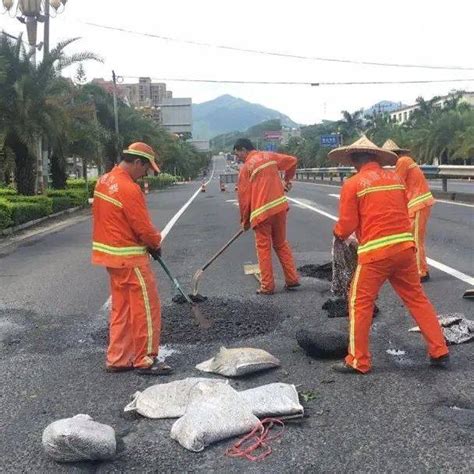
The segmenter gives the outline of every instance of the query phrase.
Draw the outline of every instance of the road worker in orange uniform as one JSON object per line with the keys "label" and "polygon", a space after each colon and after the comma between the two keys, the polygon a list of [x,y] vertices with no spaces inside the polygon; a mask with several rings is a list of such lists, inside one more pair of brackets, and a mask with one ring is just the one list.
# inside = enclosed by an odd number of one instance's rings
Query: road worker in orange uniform
{"label": "road worker in orange uniform", "polygon": [[147,375],[164,375],[171,372],[171,368],[165,364],[157,362],[159,344],[161,315],[160,304],[156,281],[150,265],[150,255],[156,259],[160,254],[161,234],[152,224],[143,193],[136,181],[147,174],[150,169],[159,172],[155,153],[152,148],[144,143],[138,142],[130,145],[123,153],[121,162],[98,180],[94,193],[93,210],[93,242],[92,263],[106,267],[110,278],[112,301],[109,326],[109,342],[106,361],[106,371],[111,372],[121,372],[135,369],[139,373]]}
{"label": "road worker in orange uniform", "polygon": [[394,153],[378,147],[364,136],[352,145],[335,149],[328,154],[331,160],[348,166],[354,165],[358,173],[346,181],[342,187],[340,199],[339,218],[334,228],[334,236],[345,241],[352,240],[354,232],[358,242],[358,264],[351,285],[349,296],[349,349],[345,361],[334,366],[334,370],[345,373],[365,373],[371,370],[371,355],[369,349],[369,334],[375,301],[382,285],[387,279],[409,310],[418,325],[427,344],[431,363],[437,366],[447,366],[449,358],[448,349],[434,308],[423,291],[418,274],[415,245],[407,208],[407,200],[404,183],[399,175],[390,170],[385,170],[381,167],[394,159]]}
{"label": "road worker in orange uniform", "polygon": [[[292,156],[271,152],[256,151],[250,140],[242,138],[237,141],[234,146],[234,152],[240,162],[244,162],[239,174],[238,183],[238,196],[242,227],[247,231],[250,227],[255,231],[256,247],[261,277],[261,284],[256,293],[263,295],[269,295],[273,294],[275,287],[272,263],[272,246],[275,251],[283,269],[286,284],[285,288],[289,290],[297,288],[300,284],[292,252],[286,237],[286,221],[289,208],[287,200],[284,193],[291,188],[291,180],[295,175],[297,159]],[[280,177],[280,172],[284,172],[284,183]]]}
{"label": "road worker in orange uniform", "polygon": [[413,233],[417,250],[417,263],[419,275],[422,282],[428,281],[430,277],[426,260],[425,239],[427,229],[427,225],[431,212],[431,208],[435,202],[427,181],[422,171],[414,160],[409,155],[411,150],[399,148],[394,141],[389,139],[384,143],[383,148],[393,152],[397,155],[397,159],[389,163],[395,166],[395,171],[403,180],[405,184],[408,200],[408,211],[412,226],[412,233]]}

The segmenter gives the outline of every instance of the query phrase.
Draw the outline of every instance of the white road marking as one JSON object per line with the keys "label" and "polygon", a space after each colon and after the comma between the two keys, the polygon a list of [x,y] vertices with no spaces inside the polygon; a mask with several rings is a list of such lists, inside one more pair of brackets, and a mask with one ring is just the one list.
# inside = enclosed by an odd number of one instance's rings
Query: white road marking
{"label": "white road marking", "polygon": [[458,202],[446,200],[435,199],[437,204],[438,202],[440,203],[456,205],[461,206],[467,207],[474,208],[474,204],[470,204]]}
{"label": "white road marking", "polygon": [[[161,231],[162,241],[163,242],[168,234],[181,216],[186,210],[200,192],[202,187],[200,186],[196,191],[191,197],[178,211],[171,219],[167,224],[163,230]],[[111,299],[111,295],[107,300],[101,308],[100,312],[103,313],[110,309]],[[209,179],[205,184],[206,186],[212,180],[215,170],[215,162],[213,168],[211,175]]]}
{"label": "white road marking", "polygon": [[334,197],[338,199],[340,199],[340,194],[328,194],[329,196]]}
{"label": "white road marking", "polygon": [[[471,286],[474,286],[474,277],[463,273],[440,262],[434,260],[430,258],[427,258],[427,263],[431,266],[460,280],[467,283]],[[304,208],[305,208],[322,215],[332,220],[337,221],[338,219],[337,217],[319,209],[300,200],[297,200],[293,198],[287,197],[288,200],[297,204]]]}

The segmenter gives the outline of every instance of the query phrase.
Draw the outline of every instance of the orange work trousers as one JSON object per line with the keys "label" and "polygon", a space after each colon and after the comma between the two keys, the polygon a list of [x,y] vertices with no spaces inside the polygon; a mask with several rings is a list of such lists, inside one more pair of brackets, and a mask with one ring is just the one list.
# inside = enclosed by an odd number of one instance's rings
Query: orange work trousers
{"label": "orange work trousers", "polygon": [[151,365],[158,353],[161,324],[161,314],[160,301],[155,278],[150,265],[148,264],[131,268],[107,268],[110,278],[112,302],[109,325],[109,342],[106,363],[108,367],[129,367],[144,368]]}
{"label": "orange work trousers", "polygon": [[272,263],[272,246],[278,257],[282,267],[286,284],[293,284],[298,283],[299,279],[290,246],[286,238],[286,226],[287,212],[286,210],[270,217],[256,226],[254,229],[255,233],[257,255],[261,274],[261,289],[266,292],[273,292],[275,287]]}
{"label": "orange work trousers", "polygon": [[421,278],[428,273],[428,267],[426,257],[425,244],[425,240],[427,229],[427,225],[431,211],[431,206],[428,206],[416,211],[414,215],[410,217],[412,228],[412,233],[413,233],[417,250],[417,254],[416,258],[417,262],[418,273]]}
{"label": "orange work trousers", "polygon": [[436,358],[448,353],[444,337],[433,306],[425,294],[418,275],[415,252],[415,248],[409,248],[385,259],[365,264],[358,264],[351,285],[349,296],[349,349],[345,361],[355,369],[364,373],[369,371],[371,367],[371,355],[369,351],[369,333],[372,321],[374,304],[380,289],[384,282],[388,280],[409,311],[419,327],[428,347],[429,356]]}

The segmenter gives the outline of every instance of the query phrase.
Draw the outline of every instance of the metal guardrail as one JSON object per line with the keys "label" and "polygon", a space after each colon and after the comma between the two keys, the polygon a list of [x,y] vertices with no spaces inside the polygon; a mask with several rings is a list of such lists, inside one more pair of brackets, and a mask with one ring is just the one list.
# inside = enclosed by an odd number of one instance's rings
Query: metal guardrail
{"label": "metal guardrail", "polygon": [[[421,165],[420,167],[424,174],[429,179],[442,179],[442,191],[447,192],[447,185],[448,179],[459,178],[474,178],[474,166],[450,165]],[[339,179],[342,183],[345,177],[352,175],[357,171],[352,167],[328,167],[326,168],[314,168],[298,169],[296,172],[296,179],[304,181],[314,181],[318,179],[323,180],[327,177],[330,182]],[[394,167],[389,168],[394,169]]]}

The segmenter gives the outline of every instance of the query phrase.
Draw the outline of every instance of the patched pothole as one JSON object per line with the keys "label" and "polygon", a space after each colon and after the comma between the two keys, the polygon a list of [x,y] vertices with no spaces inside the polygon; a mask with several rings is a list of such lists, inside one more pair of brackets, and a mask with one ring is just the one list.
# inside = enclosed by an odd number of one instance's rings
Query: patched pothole
{"label": "patched pothole", "polygon": [[180,344],[217,341],[225,343],[236,340],[244,339],[265,334],[273,331],[278,327],[284,316],[277,307],[271,305],[267,302],[263,303],[217,298],[210,298],[199,305],[200,312],[211,321],[211,327],[207,329],[200,329],[193,317],[191,309],[188,305],[180,305],[176,304],[162,307],[162,326],[161,341],[165,343]]}
{"label": "patched pothole", "polygon": [[298,270],[302,276],[316,278],[329,281],[332,281],[332,263],[330,262],[322,265],[308,264],[298,267]]}

